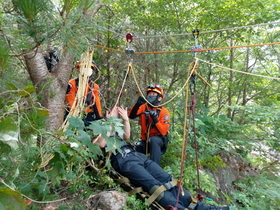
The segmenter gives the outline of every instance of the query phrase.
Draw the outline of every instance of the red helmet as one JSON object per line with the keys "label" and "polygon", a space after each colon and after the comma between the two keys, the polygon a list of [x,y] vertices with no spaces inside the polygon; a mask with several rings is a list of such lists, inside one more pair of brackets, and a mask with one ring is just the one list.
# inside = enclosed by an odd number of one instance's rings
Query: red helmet
{"label": "red helmet", "polygon": [[[88,64],[84,63],[80,62],[81,61],[77,61],[76,67],[75,67],[78,71],[82,65],[86,66]],[[91,69],[93,70],[97,70],[98,72],[97,64],[94,62],[92,62],[91,65]]]}
{"label": "red helmet", "polygon": [[156,83],[153,83],[148,86],[146,91],[148,95],[148,92],[152,92],[150,91],[158,93],[162,98],[164,97],[163,94],[163,90],[160,85]]}

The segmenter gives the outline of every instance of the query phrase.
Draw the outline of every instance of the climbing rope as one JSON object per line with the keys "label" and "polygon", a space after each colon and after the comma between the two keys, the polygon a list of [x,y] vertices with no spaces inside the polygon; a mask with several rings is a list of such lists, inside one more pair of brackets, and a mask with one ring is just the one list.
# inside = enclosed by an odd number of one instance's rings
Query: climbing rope
{"label": "climbing rope", "polygon": [[[229,49],[241,48],[248,47],[246,48],[251,47],[263,46],[270,45],[275,45],[280,44],[280,42],[273,42],[275,43],[270,43],[256,44],[248,45],[236,46],[224,47],[216,48],[204,49],[200,49],[199,52],[208,51],[220,50]],[[182,53],[191,52],[194,50],[185,50],[183,51],[166,51],[150,52],[138,52],[134,54],[156,54],[173,53]]]}
{"label": "climbing rope", "polygon": [[129,63],[127,70],[125,74],[121,88],[117,99],[115,105],[112,107],[116,107],[119,102],[121,96],[124,88],[125,82],[126,84],[126,79],[128,75],[133,67],[132,63]]}
{"label": "climbing rope", "polygon": [[[207,51],[221,50],[228,49],[232,49],[250,47],[264,46],[275,45],[280,44],[280,42],[276,42],[272,43],[267,43],[257,44],[247,45],[237,46],[223,47],[217,48],[201,49],[200,52]],[[185,50],[181,51],[167,51],[149,52],[136,52],[133,54],[157,54],[174,53],[183,53],[192,52],[192,50]],[[94,46],[103,48],[108,49],[113,51],[117,51],[123,53],[125,53],[125,51],[120,51],[115,49],[104,47],[97,45],[92,45]]]}
{"label": "climbing rope", "polygon": [[[226,31],[231,31],[241,29],[257,27],[269,25],[279,24],[280,22],[280,21],[275,21],[271,22],[263,23],[251,25],[240,26],[228,28],[222,29],[213,30],[201,32],[201,34],[214,33]],[[141,36],[135,37],[135,39],[155,38],[175,37],[178,36],[178,37],[183,36],[188,36],[193,34],[191,33],[183,33],[181,34],[177,34],[159,35]],[[124,35],[115,31],[111,30],[107,30],[118,36],[123,37]]]}
{"label": "climbing rope", "polygon": [[[184,191],[182,190],[183,184],[183,176],[185,167],[185,163],[187,147],[189,143],[189,134],[191,129],[190,124],[191,123],[187,124],[188,108],[189,91],[188,90],[189,87],[186,87],[185,98],[184,118],[183,133],[183,139],[185,139],[186,140],[182,141],[181,161],[180,174],[178,181],[178,191],[176,201],[176,207],[177,207],[179,200],[180,193],[182,193],[184,196]],[[188,82],[195,70],[197,63],[191,63],[188,68],[187,79]]]}
{"label": "climbing rope", "polygon": [[[198,159],[199,159],[198,146],[196,136],[195,116],[195,108],[196,102],[195,98],[196,90],[196,81],[197,73],[196,71],[198,68],[198,63],[196,62],[192,64],[195,71],[192,73],[190,81],[190,85],[191,101],[189,110],[190,114],[190,117],[189,128],[192,128],[193,132],[193,137],[195,149],[196,159],[197,180],[197,192],[199,196],[201,195],[200,178],[199,168],[199,164]],[[199,44],[198,46],[198,40],[199,30],[197,29],[192,31],[194,32],[193,33],[195,41],[195,46],[194,46],[190,49],[194,50],[194,58],[197,58],[197,54],[199,53],[202,48]],[[191,123],[192,121],[192,125],[190,125]]]}
{"label": "climbing rope", "polygon": [[253,73],[245,72],[233,69],[226,67],[213,63],[197,58],[194,58],[198,61],[200,61],[211,65],[214,66],[220,67],[220,68],[229,70],[231,71],[240,73],[253,76],[261,77],[265,78],[270,79],[280,80],[280,78],[268,76],[255,74]]}
{"label": "climbing rope", "polygon": [[200,177],[199,168],[199,163],[198,158],[199,160],[198,145],[196,135],[195,116],[195,109],[196,101],[195,97],[196,91],[196,79],[197,75],[196,70],[198,67],[197,68],[197,63],[195,63],[193,68],[195,68],[195,70],[193,74],[191,75],[190,84],[190,89],[191,97],[190,95],[191,101],[189,111],[190,115],[189,120],[190,118],[189,124],[193,124],[188,127],[190,128],[189,133],[189,135],[192,129],[193,133],[193,138],[195,150],[196,157],[196,161],[197,179],[197,192],[199,196],[201,194]]}
{"label": "climbing rope", "polygon": [[[158,106],[153,105],[149,103],[146,99],[146,98],[141,90],[137,81],[138,81],[136,77],[136,75],[134,67],[132,65],[131,72],[132,74],[139,93],[144,99],[147,103],[148,103],[153,107],[158,107]],[[160,106],[163,106],[169,103],[181,93],[184,89],[188,83],[190,78],[190,75],[185,82],[184,84],[171,99],[163,103],[162,102]],[[193,73],[194,69],[192,69],[191,71],[191,75]]]}
{"label": "climbing rope", "polygon": [[[203,49],[198,44],[197,39],[199,31],[194,29],[193,34],[196,42],[194,47],[189,50],[182,51],[162,52],[141,52],[135,53],[131,46],[132,38],[133,38],[132,34],[127,34],[126,38],[128,43],[127,47],[125,51],[118,51],[121,52],[125,52],[130,60],[128,66],[120,93],[115,106],[118,102],[126,80],[128,74],[132,73],[135,83],[137,87],[138,91],[145,100],[148,103],[153,107],[158,107],[149,103],[144,95],[139,86],[134,67],[132,63],[132,54],[146,54],[169,53],[190,52],[194,53],[195,61],[190,64],[188,70],[186,83],[182,87],[176,94],[176,95],[166,102],[160,105],[163,106],[171,101],[176,97],[182,92],[185,87],[186,93],[184,116],[184,131],[182,144],[181,165],[180,176],[178,182],[178,192],[176,200],[176,206],[178,205],[180,193],[184,193],[182,188],[183,184],[183,178],[185,167],[186,152],[189,141],[189,137],[192,131],[195,149],[196,159],[195,159],[197,175],[197,199],[200,201],[206,197],[201,196],[200,176],[199,157],[199,153],[196,135],[195,116],[195,108],[196,102],[195,98],[196,92],[196,76],[200,77],[206,84],[210,86],[196,71],[198,64],[198,60],[209,64],[241,73],[273,79],[280,79],[280,78],[269,77],[240,71],[234,70],[201,60],[202,59],[197,58],[197,53],[204,51],[209,51],[225,49],[229,49],[245,47],[251,47],[269,45],[273,45],[280,44],[280,42],[262,44],[258,44],[241,46],[234,46],[221,48]],[[188,104],[189,94],[188,87],[190,90],[190,97],[191,101],[188,111]],[[189,112],[189,124],[187,122]],[[105,49],[110,49],[109,47]]]}
{"label": "climbing rope", "polygon": [[81,63],[83,63],[83,65],[81,65],[79,72],[79,87],[73,104],[70,110],[68,115],[64,121],[61,128],[63,131],[67,128],[68,124],[69,124],[68,119],[70,116],[78,117],[82,117],[81,116],[85,107],[85,101],[84,99],[89,77],[87,70],[91,68],[93,52],[95,51],[89,49],[89,50],[82,55]]}
{"label": "climbing rope", "polygon": [[[176,201],[176,207],[178,206],[180,191],[183,193],[182,188],[183,183],[182,182],[184,171],[186,155],[186,152],[189,141],[189,136],[191,135],[191,131],[193,131],[193,138],[195,149],[196,158],[197,184],[197,195],[196,199],[200,201],[202,201],[204,198],[201,194],[200,178],[199,167],[199,154],[197,141],[196,137],[195,114],[195,108],[196,102],[195,98],[196,88],[196,79],[198,74],[196,70],[198,69],[198,60],[196,59],[195,61],[190,63],[187,74],[190,81],[189,85],[189,89],[188,91],[188,87],[186,87],[186,93],[184,116],[184,122],[183,131],[184,129],[183,137],[186,141],[182,141],[181,167],[180,171],[180,175],[178,183],[178,191]],[[198,39],[199,31],[200,30],[197,29],[193,30],[193,34],[195,41],[195,46],[191,47],[191,50],[195,50],[192,52],[194,53],[194,57],[197,58],[197,55],[202,47],[198,45]],[[191,96],[190,95],[191,102],[188,111],[188,106],[189,90],[190,90]],[[189,111],[189,121],[187,126],[187,119],[188,113]]]}
{"label": "climbing rope", "polygon": [[[185,102],[184,117],[183,136],[185,140],[182,143],[181,165],[180,172],[180,176],[178,180],[178,191],[176,201],[176,206],[178,205],[180,192],[184,195],[184,193],[182,189],[183,183],[182,179],[183,179],[185,164],[186,155],[187,147],[189,144],[189,137],[193,131],[193,138],[195,150],[196,157],[195,164],[196,162],[197,182],[197,190],[196,199],[200,201],[202,201],[205,197],[201,195],[200,174],[199,169],[200,171],[199,160],[199,153],[197,139],[195,120],[195,109],[196,101],[195,97],[196,87],[196,78],[197,74],[196,71],[198,67],[198,65],[197,60],[194,62],[190,63],[188,70],[188,74],[187,74],[190,81],[189,87],[188,91],[188,87],[186,87],[186,94],[185,92],[186,97]],[[188,108],[189,91],[190,90],[191,93],[190,98],[191,99],[189,109]],[[187,119],[190,119],[189,120],[187,123]],[[188,112],[189,114],[189,118],[188,117]]]}
{"label": "climbing rope", "polygon": [[[257,27],[262,26],[275,24],[279,24],[280,22],[280,21],[276,21],[272,22],[264,23],[259,24],[243,26],[233,27],[232,28],[220,29],[210,31],[206,31],[200,33],[202,34],[213,33],[225,31],[232,30],[242,29],[247,28]],[[136,39],[151,38],[158,38],[167,37],[184,36],[188,36],[193,34],[191,33],[186,33],[184,34],[179,34],[163,35],[159,35],[147,36],[143,36],[135,37]]]}
{"label": "climbing rope", "polygon": [[[198,195],[201,195],[200,177],[199,168],[200,170],[199,161],[199,156],[198,145],[196,135],[197,137],[196,133],[195,116],[195,107],[196,103],[195,96],[195,86],[193,90],[193,92],[191,89],[191,104],[189,109],[190,111],[190,121],[189,125],[192,121],[192,125],[188,126],[192,128],[193,133],[193,137],[195,150],[196,158],[196,162],[197,180],[197,191]],[[196,85],[195,81],[195,79],[193,84],[194,86]],[[195,75],[194,77],[196,77]],[[192,85],[191,83],[190,85]]]}

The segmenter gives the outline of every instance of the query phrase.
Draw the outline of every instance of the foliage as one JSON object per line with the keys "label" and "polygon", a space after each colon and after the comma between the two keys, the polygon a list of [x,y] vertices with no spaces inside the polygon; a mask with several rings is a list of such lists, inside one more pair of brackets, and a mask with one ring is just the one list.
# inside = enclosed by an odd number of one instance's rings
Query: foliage
{"label": "foliage", "polygon": [[200,164],[202,166],[204,166],[208,168],[213,171],[218,171],[217,168],[218,167],[226,167],[226,165],[222,160],[220,156],[215,155],[212,157],[208,157],[201,161]]}
{"label": "foliage", "polygon": [[24,200],[23,200],[21,195],[20,193],[7,188],[0,188],[0,205],[1,209],[11,210],[14,209],[20,210],[24,210],[26,209],[26,205]]}
{"label": "foliage", "polygon": [[[217,167],[226,167],[225,163],[221,160],[220,156],[214,155],[221,150],[231,150],[233,146],[238,146],[238,142],[242,142],[235,133],[242,132],[242,127],[229,120],[226,116],[209,116],[209,112],[206,108],[205,111],[196,115],[195,123],[197,135],[196,139],[190,134],[187,139],[186,155],[184,161],[185,169],[183,178],[185,187],[192,192],[197,190],[197,167],[206,167],[216,172]],[[180,177],[182,146],[182,137],[180,137],[178,133],[173,132],[169,134],[169,144],[168,149],[162,160],[165,170],[176,178]],[[201,169],[200,176],[200,180],[203,191],[212,193],[216,195],[216,190],[213,179],[210,174],[206,174]],[[177,123],[178,130],[183,126]],[[198,152],[196,152],[195,140],[197,144]],[[198,156],[198,164],[197,166],[196,159]],[[183,121],[178,119],[178,122]]]}
{"label": "foliage", "polygon": [[[170,143],[162,162],[165,169],[175,177],[180,175],[181,146],[184,140],[183,131],[185,99],[184,85],[186,81],[188,65],[195,58],[193,53],[173,53],[171,52],[188,50],[196,44],[191,34],[192,30],[198,28],[200,32],[197,42],[205,49],[277,42],[280,36],[278,24],[261,25],[265,23],[280,21],[280,6],[277,0],[202,1],[138,0],[130,1],[104,0],[102,5],[99,1],[79,0],[48,1],[44,0],[9,0],[0,2],[0,79],[1,83],[0,90],[0,151],[0,177],[13,188],[20,192],[39,200],[57,199],[61,191],[86,197],[90,191],[89,185],[94,186],[97,191],[114,185],[110,179],[106,177],[107,171],[83,170],[90,168],[88,160],[95,159],[102,154],[101,150],[90,142],[94,136],[100,134],[108,141],[107,151],[115,152],[119,145],[115,138],[108,138],[106,131],[122,132],[120,121],[116,119],[104,120],[92,124],[93,131],[85,129],[80,119],[70,119],[70,125],[65,135],[60,131],[50,131],[46,126],[45,121],[58,113],[51,113],[54,107],[64,107],[63,101],[50,107],[43,107],[55,96],[65,92],[66,86],[60,78],[68,79],[70,72],[58,78],[59,73],[65,69],[65,52],[69,52],[76,59],[80,59],[81,54],[90,47],[94,49],[94,60],[100,65],[100,75],[97,81],[101,88],[102,102],[104,109],[115,104],[117,96],[121,95],[119,104],[130,107],[134,104],[139,94],[138,85],[143,92],[147,84],[156,81],[164,87],[164,103],[178,94],[175,98],[165,105],[171,112],[171,128],[169,134]],[[196,189],[196,149],[193,144],[197,141],[199,149],[199,164],[212,169],[224,165],[215,154],[219,151],[236,151],[251,162],[263,174],[258,182],[275,190],[271,183],[272,177],[279,174],[279,140],[280,136],[279,111],[279,45],[260,46],[229,49],[203,51],[196,56],[208,62],[199,61],[198,72],[210,85],[197,77],[196,84],[196,101],[195,114],[196,137],[190,132],[185,163],[184,185],[192,192]],[[44,74],[48,77],[43,85],[31,82],[30,68],[26,64],[25,53],[39,46],[44,51],[50,48],[56,49],[61,57],[62,68],[51,77],[49,72],[43,72],[42,68],[33,72]],[[273,208],[279,204],[273,193],[266,198],[266,188],[257,188],[252,181],[243,181],[241,190],[233,195],[248,209],[258,202],[261,208],[266,209],[265,202],[269,202]],[[133,46],[137,52],[170,52],[153,54],[133,54],[131,60],[125,54],[110,49],[124,50],[126,46],[124,36],[128,31],[134,34]],[[215,193],[216,188],[211,176],[202,172],[201,183],[203,190]],[[134,61],[136,81],[131,74],[125,82],[123,92],[120,93],[128,61]],[[138,140],[139,128],[136,121],[132,121],[132,142]],[[41,148],[37,148],[37,140],[47,139],[47,144]],[[214,64],[242,71],[243,74],[219,67]],[[271,76],[277,78],[273,80],[261,76]],[[275,178],[275,186],[279,185],[279,180]],[[251,76],[250,73],[258,74],[260,77]],[[51,90],[49,94],[39,95]],[[249,199],[250,194],[256,196]],[[64,181],[67,186],[62,188]],[[66,62],[71,65],[70,59]],[[239,28],[227,30],[234,27]]]}
{"label": "foliage", "polygon": [[[81,119],[71,117],[69,120],[69,125],[65,133],[68,135],[58,134],[55,136],[51,136],[45,133],[44,135],[49,137],[48,143],[41,150],[32,143],[27,143],[30,145],[22,145],[18,148],[13,148],[9,154],[2,154],[1,166],[4,168],[0,172],[1,177],[6,177],[5,182],[17,189],[21,193],[38,200],[58,199],[59,192],[62,192],[75,194],[79,192],[77,199],[84,199],[92,193],[92,188],[97,192],[104,189],[117,187],[111,178],[108,177],[108,171],[98,167],[104,167],[104,165],[99,165],[100,158],[103,154],[98,145],[91,143],[92,134],[99,134],[98,130],[103,131],[103,133],[108,139],[107,132],[112,132],[112,128],[116,131],[122,133],[122,125],[118,119],[101,120],[99,125],[95,122],[95,132],[85,127]],[[119,145],[112,142],[110,151],[115,151]],[[33,207],[37,206],[34,202]],[[110,138],[111,141],[115,138]]]}
{"label": "foliage", "polygon": [[[17,149],[18,145],[17,144],[19,132],[18,134],[18,128],[16,124],[14,122],[12,118],[5,118],[7,119],[2,119],[0,122],[2,125],[0,130],[0,134],[2,138],[0,138],[0,142],[1,140],[3,144],[6,144],[10,146],[11,148],[16,149]],[[5,150],[4,150],[0,152],[3,154]]]}
{"label": "foliage", "polygon": [[145,209],[149,210],[152,208],[150,208],[148,203],[147,202],[143,202],[139,199],[137,199],[135,195],[132,195],[127,197],[127,204],[124,208],[124,210],[140,210]]}
{"label": "foliage", "polygon": [[243,207],[239,208],[243,210],[247,209],[249,210],[258,209],[264,209],[275,210],[279,208],[280,201],[279,198],[279,177],[268,178],[265,174],[261,174],[261,176],[257,177],[248,177],[248,179],[240,181],[236,184],[241,192],[234,192],[232,193],[237,200],[241,205]]}

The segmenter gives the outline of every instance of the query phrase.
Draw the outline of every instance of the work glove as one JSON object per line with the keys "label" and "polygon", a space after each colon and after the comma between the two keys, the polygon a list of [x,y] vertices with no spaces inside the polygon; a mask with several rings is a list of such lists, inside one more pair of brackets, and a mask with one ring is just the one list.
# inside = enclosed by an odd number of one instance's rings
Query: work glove
{"label": "work glove", "polygon": [[149,112],[152,119],[155,125],[157,122],[159,122],[158,118],[158,114],[157,111],[153,110],[149,110],[151,111]]}
{"label": "work glove", "polygon": [[137,112],[140,106],[144,104],[146,102],[144,98],[141,96],[140,95],[136,103],[133,107],[129,113],[129,116],[127,116],[131,119],[136,119],[134,118],[138,117]]}
{"label": "work glove", "polygon": [[139,96],[137,101],[136,104],[136,105],[140,106],[145,103],[146,103],[145,99],[141,96]]}

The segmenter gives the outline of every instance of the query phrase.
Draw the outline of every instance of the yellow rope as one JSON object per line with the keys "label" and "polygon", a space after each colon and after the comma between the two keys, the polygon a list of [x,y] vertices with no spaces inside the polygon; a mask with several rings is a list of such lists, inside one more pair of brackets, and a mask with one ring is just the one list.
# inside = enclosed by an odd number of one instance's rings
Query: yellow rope
{"label": "yellow rope", "polygon": [[[190,78],[193,73],[194,71],[195,73],[195,68],[197,64],[197,61],[195,61],[195,66],[194,64],[190,74],[185,83],[182,87],[171,99],[166,102],[161,104],[160,106],[163,106],[169,103],[170,102],[180,94],[186,86],[187,85]],[[157,107],[159,106],[155,106],[149,103],[146,99],[146,98],[140,88],[136,78],[135,73],[133,66],[132,65],[131,71],[138,90],[140,94],[144,99],[147,103],[148,103],[153,107]]]}
{"label": "yellow rope", "polygon": [[84,53],[82,56],[81,63],[86,64],[81,66],[79,70],[79,86],[78,91],[75,98],[73,105],[71,108],[67,117],[63,123],[61,127],[61,128],[64,132],[68,126],[68,119],[71,115],[75,117],[81,117],[82,114],[85,107],[85,101],[84,99],[87,86],[89,78],[89,76],[87,72],[89,68],[91,68],[93,52],[92,50],[88,50],[88,52]]}
{"label": "yellow rope", "polygon": [[73,115],[75,117],[81,117],[82,113],[84,109],[85,102],[84,97],[85,99],[85,92],[87,91],[87,87],[89,78],[89,76],[87,73],[88,69],[92,67],[91,66],[93,52],[86,52],[83,56],[81,63],[83,63],[86,65],[81,65],[81,66],[79,70],[80,71],[79,76],[79,86],[77,94],[75,99],[74,106],[73,105],[69,113]]}
{"label": "yellow rope", "polygon": [[[182,162],[184,161],[185,157],[185,153],[186,141],[185,141],[187,134],[187,125],[188,107],[188,97],[189,99],[188,92],[188,83],[189,79],[196,68],[194,67],[197,67],[197,60],[196,60],[194,65],[191,63],[189,66],[187,75],[186,92],[185,102],[184,115],[183,135],[182,143],[181,158],[181,173],[178,184],[178,187],[181,187],[182,184],[183,172],[184,174],[183,169]],[[184,192],[183,190],[182,193]],[[191,69],[192,67],[192,71]]]}
{"label": "yellow rope", "polygon": [[198,60],[211,65],[216,66],[221,68],[226,69],[231,71],[240,73],[253,76],[261,77],[269,79],[273,79],[280,80],[280,78],[273,77],[262,75],[255,74],[253,73],[245,72],[233,69],[226,67],[213,63],[211,63],[207,61],[197,58],[195,58],[198,62]]}
{"label": "yellow rope", "polygon": [[119,101],[124,87],[127,77],[130,72],[132,67],[132,63],[129,63],[125,76],[123,81],[122,86],[120,91],[116,102],[114,106],[113,107],[113,108],[116,107]]}

